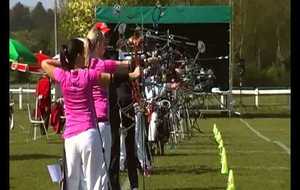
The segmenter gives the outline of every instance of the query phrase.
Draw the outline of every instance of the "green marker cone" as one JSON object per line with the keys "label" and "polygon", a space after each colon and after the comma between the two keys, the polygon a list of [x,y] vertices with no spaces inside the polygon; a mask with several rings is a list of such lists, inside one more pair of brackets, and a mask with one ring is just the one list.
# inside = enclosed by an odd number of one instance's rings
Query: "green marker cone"
{"label": "green marker cone", "polygon": [[220,131],[218,131],[216,138],[217,143],[219,144],[220,140],[222,139]]}
{"label": "green marker cone", "polygon": [[227,186],[227,189],[225,190],[235,190],[234,180],[233,173],[232,169],[230,169],[229,174]]}
{"label": "green marker cone", "polygon": [[216,128],[216,124],[214,124],[213,129],[213,133],[216,137],[216,135],[218,131],[217,126]]}
{"label": "green marker cone", "polygon": [[222,165],[221,170],[221,174],[228,174],[228,169],[227,162],[226,151],[224,147],[222,149],[221,164]]}
{"label": "green marker cone", "polygon": [[222,138],[219,143],[218,149],[222,149],[223,145],[224,146]]}

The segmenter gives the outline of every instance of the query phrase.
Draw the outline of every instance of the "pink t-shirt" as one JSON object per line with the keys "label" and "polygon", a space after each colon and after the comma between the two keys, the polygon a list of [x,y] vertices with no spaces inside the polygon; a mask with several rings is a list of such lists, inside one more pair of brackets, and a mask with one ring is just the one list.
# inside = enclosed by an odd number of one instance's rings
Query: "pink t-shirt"
{"label": "pink t-shirt", "polygon": [[91,69],[77,69],[69,71],[64,70],[60,68],[55,68],[54,73],[54,77],[56,81],[60,84],[61,89],[64,99],[65,112],[66,120],[65,129],[63,137],[68,138],[76,135],[89,129],[97,126],[92,96],[92,82],[96,82],[98,80],[98,76],[101,72]]}
{"label": "pink t-shirt", "polygon": [[[98,82],[93,82],[93,88],[92,86],[93,97],[96,113],[98,119],[107,120],[108,120],[108,93],[107,89],[102,86],[100,86]],[[111,60],[103,60],[96,58],[92,58],[90,61],[90,68],[98,71],[102,73],[102,72],[109,73],[113,73],[115,72],[117,67],[116,62],[117,61]]]}

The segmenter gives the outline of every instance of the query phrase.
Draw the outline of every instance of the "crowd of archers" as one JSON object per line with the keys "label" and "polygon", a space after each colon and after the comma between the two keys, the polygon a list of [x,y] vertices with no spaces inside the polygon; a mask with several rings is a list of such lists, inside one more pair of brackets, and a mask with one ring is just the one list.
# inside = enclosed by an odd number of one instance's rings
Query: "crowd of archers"
{"label": "crowd of archers", "polygon": [[[190,131],[189,111],[188,106],[192,100],[191,95],[196,92],[209,92],[213,86],[215,78],[213,70],[202,66],[196,62],[199,53],[203,53],[203,44],[187,42],[187,38],[144,28],[138,26],[129,30],[130,35],[126,39],[124,25],[119,25],[118,36],[115,44],[111,44],[112,31],[104,22],[99,22],[93,25],[86,37],[71,38],[67,44],[61,46],[59,58],[42,60],[41,67],[45,73],[38,83],[37,88],[38,112],[41,117],[46,119],[46,126],[51,123],[58,134],[62,133],[64,141],[64,150],[63,169],[64,177],[61,183],[61,189],[120,189],[119,172],[127,170],[131,189],[138,189],[138,171],[144,176],[150,176],[153,169],[153,158],[156,154],[165,155],[165,144],[173,145],[180,142]],[[51,107],[50,94],[51,82],[56,85],[61,93]],[[48,130],[47,127],[41,130]]]}

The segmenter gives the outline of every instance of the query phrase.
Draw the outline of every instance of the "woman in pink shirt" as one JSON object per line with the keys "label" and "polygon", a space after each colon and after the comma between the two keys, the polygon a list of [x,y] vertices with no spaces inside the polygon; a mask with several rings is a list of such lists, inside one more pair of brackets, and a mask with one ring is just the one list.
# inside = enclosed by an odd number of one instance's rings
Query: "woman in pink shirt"
{"label": "woman in pink shirt", "polygon": [[[105,52],[106,47],[105,42],[105,38],[104,34],[110,30],[106,26],[105,30],[99,28],[99,24],[104,24],[102,23],[96,23],[89,32],[87,36],[87,55],[88,59],[87,66],[91,69],[95,69],[101,72],[112,73],[127,73],[129,69],[128,70],[129,61],[104,60],[100,58],[102,58]],[[109,111],[108,108],[109,104],[108,99],[108,88],[105,87],[99,84],[94,82],[92,89],[94,104],[96,112],[97,120],[100,133],[102,141],[102,146],[104,153],[105,162],[103,163],[106,169],[108,169],[110,165],[111,153],[112,140],[111,139],[111,128],[108,115]],[[103,180],[108,180],[110,176],[103,176]]]}
{"label": "woman in pink shirt", "polygon": [[101,149],[98,148],[102,143],[97,127],[97,123],[95,115],[95,111],[92,94],[92,84],[96,82],[103,86],[107,86],[111,80],[122,80],[122,77],[133,79],[139,76],[139,70],[136,70],[126,76],[119,76],[106,73],[93,69],[84,68],[85,62],[84,50],[85,44],[83,40],[77,38],[70,40],[69,45],[62,48],[60,61],[48,59],[43,61],[41,65],[43,70],[54,80],[60,85],[64,99],[66,122],[65,130],[63,136],[65,140],[64,144],[65,148],[66,156],[67,173],[65,177],[66,179],[66,185],[68,190],[79,190],[81,185],[82,185],[80,179],[85,178],[85,188],[89,190],[100,189],[104,189],[108,186],[103,181],[102,176],[104,176],[106,171],[102,169],[100,164],[103,163],[104,158]]}

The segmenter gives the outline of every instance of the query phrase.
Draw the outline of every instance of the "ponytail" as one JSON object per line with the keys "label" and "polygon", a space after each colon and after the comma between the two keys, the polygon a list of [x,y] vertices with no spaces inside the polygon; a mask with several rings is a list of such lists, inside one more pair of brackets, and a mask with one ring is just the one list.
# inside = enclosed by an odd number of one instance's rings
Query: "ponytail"
{"label": "ponytail", "polygon": [[[96,46],[99,42],[103,42],[105,39],[104,34],[95,26],[93,26],[91,30],[88,33],[86,37],[85,49],[86,51],[85,53],[86,61],[89,61],[88,56],[89,58],[89,54],[90,54],[95,50]],[[86,65],[88,65],[87,63]]]}
{"label": "ponytail", "polygon": [[66,70],[70,70],[71,69],[75,67],[71,67],[71,65],[69,61],[69,56],[70,58],[69,53],[68,47],[67,45],[63,45],[61,46],[60,55],[60,60],[62,68]]}
{"label": "ponytail", "polygon": [[62,45],[61,47],[60,54],[60,58],[61,64],[63,69],[68,70],[74,69],[77,56],[78,56],[78,54],[81,54],[83,57],[85,53],[85,43],[81,40],[76,38],[69,41],[68,45]]}
{"label": "ponytail", "polygon": [[84,41],[84,57],[85,63],[84,65],[89,68],[90,64],[90,58],[89,60],[90,56],[89,55],[91,43],[89,39],[87,38],[85,38]]}

